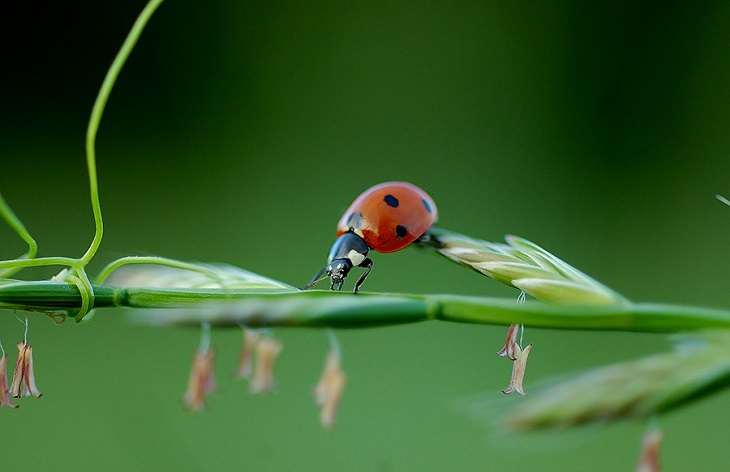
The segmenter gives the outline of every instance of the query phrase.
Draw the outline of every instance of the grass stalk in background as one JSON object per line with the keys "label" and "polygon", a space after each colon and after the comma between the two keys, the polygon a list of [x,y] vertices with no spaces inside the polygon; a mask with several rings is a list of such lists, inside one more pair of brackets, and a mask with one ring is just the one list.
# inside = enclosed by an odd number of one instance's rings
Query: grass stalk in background
{"label": "grass stalk in background", "polygon": [[675,348],[672,352],[650,356],[640,359],[598,368],[561,381],[555,381],[531,401],[519,406],[507,421],[513,430],[531,430],[558,427],[563,428],[592,423],[605,423],[616,419],[635,418],[645,419],[674,409],[692,400],[696,400],[730,384],[730,331],[713,331],[690,336],[678,336],[675,340]]}

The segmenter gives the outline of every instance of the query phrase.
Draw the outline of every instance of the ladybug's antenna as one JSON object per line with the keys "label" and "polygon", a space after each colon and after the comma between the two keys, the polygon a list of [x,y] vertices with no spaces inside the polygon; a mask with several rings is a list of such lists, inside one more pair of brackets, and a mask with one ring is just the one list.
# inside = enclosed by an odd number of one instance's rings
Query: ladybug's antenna
{"label": "ladybug's antenna", "polygon": [[308,290],[312,288],[318,283],[329,276],[325,273],[327,266],[325,266],[319,270],[311,280],[306,286],[301,289],[304,290]]}

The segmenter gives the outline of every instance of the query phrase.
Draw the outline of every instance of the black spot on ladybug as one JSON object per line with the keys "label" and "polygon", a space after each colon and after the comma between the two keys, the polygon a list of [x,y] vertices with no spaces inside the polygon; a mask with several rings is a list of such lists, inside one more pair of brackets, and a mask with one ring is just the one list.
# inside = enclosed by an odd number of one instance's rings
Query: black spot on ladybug
{"label": "black spot on ladybug", "polygon": [[422,202],[427,212],[430,214],[432,213],[432,208],[430,204],[424,199],[422,199]]}
{"label": "black spot on ladybug", "polygon": [[394,196],[390,194],[389,194],[384,197],[384,202],[388,205],[396,209],[399,205],[399,200]]}
{"label": "black spot on ladybug", "polygon": [[403,238],[407,235],[408,229],[406,226],[401,225],[397,225],[396,228],[396,236],[399,240]]}
{"label": "black spot on ladybug", "polygon": [[361,227],[362,225],[362,213],[358,212],[353,212],[348,216],[347,221],[347,225],[350,230],[356,229]]}

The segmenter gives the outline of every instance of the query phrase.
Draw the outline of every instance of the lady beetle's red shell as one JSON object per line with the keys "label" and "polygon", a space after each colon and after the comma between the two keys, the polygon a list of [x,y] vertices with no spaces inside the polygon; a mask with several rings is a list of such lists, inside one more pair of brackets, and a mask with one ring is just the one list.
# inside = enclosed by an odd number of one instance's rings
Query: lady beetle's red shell
{"label": "lady beetle's red shell", "polygon": [[360,195],[351,205],[339,221],[337,228],[337,238],[348,231],[359,235],[373,249],[382,253],[394,252],[404,248],[421,236],[437,221],[437,207],[429,195],[418,187],[406,182],[388,182],[371,187]]}

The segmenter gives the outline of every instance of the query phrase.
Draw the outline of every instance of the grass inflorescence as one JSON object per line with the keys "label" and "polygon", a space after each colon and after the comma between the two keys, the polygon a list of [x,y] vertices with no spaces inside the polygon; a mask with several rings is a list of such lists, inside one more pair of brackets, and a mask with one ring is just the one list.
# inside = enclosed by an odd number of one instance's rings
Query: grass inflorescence
{"label": "grass inflorescence", "polygon": [[433,227],[427,240],[442,255],[458,263],[500,282],[511,286],[539,300],[569,305],[604,305],[629,303],[624,297],[532,242],[516,236],[508,235],[505,243],[497,243],[476,239],[455,232]]}

